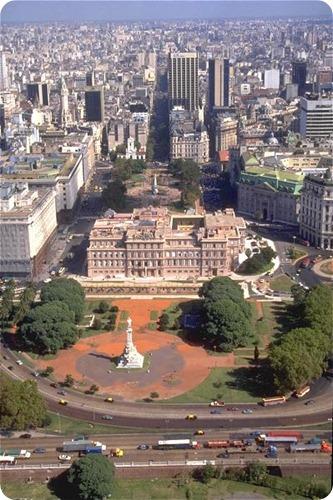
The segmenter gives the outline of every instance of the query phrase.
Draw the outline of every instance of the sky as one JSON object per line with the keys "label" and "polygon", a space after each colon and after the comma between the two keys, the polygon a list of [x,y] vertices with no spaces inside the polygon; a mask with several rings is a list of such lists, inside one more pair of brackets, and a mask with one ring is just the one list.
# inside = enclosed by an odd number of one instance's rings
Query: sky
{"label": "sky", "polygon": [[88,0],[74,1],[62,1],[44,0],[40,1],[20,0],[14,0],[5,4],[5,0],[0,0],[0,5],[4,5],[1,11],[1,23],[63,21],[73,22],[110,21],[170,20],[175,19],[192,19],[249,18],[260,17],[264,18],[277,17],[303,17],[326,18],[331,17],[331,10],[327,4],[319,0],[299,0],[291,1],[287,0],[241,1],[208,0],[186,1],[153,0],[149,1],[136,0],[132,1],[123,0],[115,1],[92,1]]}

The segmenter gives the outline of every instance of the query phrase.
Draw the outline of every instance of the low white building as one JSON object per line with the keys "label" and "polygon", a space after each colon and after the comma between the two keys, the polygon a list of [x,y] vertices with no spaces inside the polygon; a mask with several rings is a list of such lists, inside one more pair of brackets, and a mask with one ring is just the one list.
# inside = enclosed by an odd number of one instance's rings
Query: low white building
{"label": "low white building", "polygon": [[43,188],[30,190],[27,183],[4,182],[0,183],[0,276],[11,276],[32,278],[37,276],[46,254],[56,232],[57,225],[56,210],[56,194],[54,189]]}

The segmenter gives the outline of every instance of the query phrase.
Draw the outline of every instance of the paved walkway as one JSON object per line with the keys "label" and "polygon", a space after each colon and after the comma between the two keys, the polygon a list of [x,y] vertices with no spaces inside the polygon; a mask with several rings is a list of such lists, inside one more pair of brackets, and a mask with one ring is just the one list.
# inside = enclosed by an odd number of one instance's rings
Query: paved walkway
{"label": "paved walkway", "polygon": [[323,264],[330,263],[331,265],[332,273],[333,271],[333,259],[327,259],[318,262],[314,265],[312,269],[317,275],[326,279],[331,280],[333,281],[333,274],[328,274],[320,270],[320,268]]}

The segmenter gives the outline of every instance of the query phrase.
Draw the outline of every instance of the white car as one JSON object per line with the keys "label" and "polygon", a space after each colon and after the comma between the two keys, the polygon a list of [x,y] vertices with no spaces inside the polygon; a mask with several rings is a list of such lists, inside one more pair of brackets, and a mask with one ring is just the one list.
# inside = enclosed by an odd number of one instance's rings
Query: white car
{"label": "white car", "polygon": [[22,361],[18,359],[17,361],[16,359],[16,363],[20,366],[24,364],[23,363]]}
{"label": "white car", "polygon": [[71,456],[64,454],[60,454],[58,457],[59,460],[62,461],[71,461]]}

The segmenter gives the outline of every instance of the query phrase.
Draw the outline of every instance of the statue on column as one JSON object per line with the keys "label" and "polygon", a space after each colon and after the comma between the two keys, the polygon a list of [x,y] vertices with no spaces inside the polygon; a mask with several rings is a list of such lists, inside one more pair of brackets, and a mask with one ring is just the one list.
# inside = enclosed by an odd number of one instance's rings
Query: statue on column
{"label": "statue on column", "polygon": [[117,368],[124,368],[128,369],[133,368],[142,368],[144,363],[144,356],[138,352],[133,342],[133,338],[132,321],[130,317],[127,319],[126,342],[125,347],[123,352],[119,359],[118,363]]}

